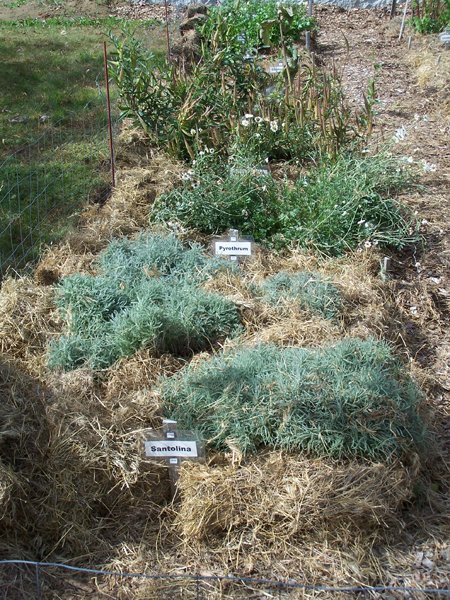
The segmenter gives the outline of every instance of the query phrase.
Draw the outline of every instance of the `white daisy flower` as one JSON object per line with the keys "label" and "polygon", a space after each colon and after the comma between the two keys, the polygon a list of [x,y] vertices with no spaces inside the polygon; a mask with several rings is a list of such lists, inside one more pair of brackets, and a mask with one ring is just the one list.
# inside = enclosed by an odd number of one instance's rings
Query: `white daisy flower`
{"label": "white daisy flower", "polygon": [[423,170],[425,173],[436,172],[437,168],[436,164],[430,163],[424,160],[422,160],[422,166]]}
{"label": "white daisy flower", "polygon": [[367,240],[364,244],[364,247],[367,249],[371,248],[372,244],[371,242]]}
{"label": "white daisy flower", "polygon": [[270,122],[270,128],[272,132],[277,132],[278,130],[278,122],[275,120]]}
{"label": "white daisy flower", "polygon": [[253,118],[253,114],[250,114],[248,113],[244,115],[245,117],[245,119],[251,119]]}
{"label": "white daisy flower", "polygon": [[407,136],[407,132],[404,126],[402,126],[396,130],[392,138],[395,143],[405,140]]}
{"label": "white daisy flower", "polygon": [[245,118],[241,120],[241,125],[245,127],[248,127],[250,124],[250,122],[246,119]]}
{"label": "white daisy flower", "polygon": [[263,119],[260,117],[255,117],[255,123],[259,124],[263,122]]}

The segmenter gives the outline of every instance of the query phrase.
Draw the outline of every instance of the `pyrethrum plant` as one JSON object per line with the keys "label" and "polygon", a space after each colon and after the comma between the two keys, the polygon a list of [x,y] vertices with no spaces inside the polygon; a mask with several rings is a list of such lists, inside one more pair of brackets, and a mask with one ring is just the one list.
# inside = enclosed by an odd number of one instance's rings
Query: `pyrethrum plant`
{"label": "pyrethrum plant", "polygon": [[[298,158],[302,160],[324,155],[335,155],[341,148],[362,137],[366,130],[358,114],[352,112],[345,102],[338,73],[334,70],[328,73],[313,65],[309,59],[300,60],[294,47],[283,46],[283,72],[274,75],[267,72],[261,59],[256,57],[249,61],[244,60],[244,53],[230,53],[226,47],[215,50],[203,45],[201,60],[188,71],[181,66],[167,62],[157,63],[135,38],[128,35],[121,38],[112,37],[116,47],[116,58],[112,61],[113,73],[119,87],[123,114],[132,118],[140,124],[148,134],[153,144],[181,158],[193,158],[196,152],[208,147],[225,153],[231,140],[237,133],[251,139],[256,148],[271,158]],[[252,128],[258,121],[269,125]],[[246,115],[255,118],[250,122]],[[246,129],[248,122],[252,127]]]}
{"label": "pyrethrum plant", "polygon": [[185,173],[181,186],[157,198],[152,208],[151,220],[164,223],[178,222],[187,227],[209,234],[221,233],[231,227],[237,227],[243,234],[253,236],[255,240],[280,248],[295,244],[333,257],[360,246],[378,245],[399,248],[418,242],[417,220],[412,213],[395,199],[395,194],[410,183],[411,175],[398,160],[385,154],[364,157],[342,155],[336,160],[326,160],[312,167],[293,184],[274,180],[270,173],[261,169],[260,154],[247,154],[241,143],[241,150],[236,150],[228,159],[208,154],[199,155],[191,169]]}
{"label": "pyrethrum plant", "polygon": [[266,240],[279,230],[279,215],[280,187],[257,160],[254,155],[237,152],[228,159],[212,154],[202,152],[197,157],[191,169],[184,174],[182,185],[172,191],[157,198],[152,208],[151,218],[153,222],[164,223],[178,221],[188,228],[211,234],[220,233],[233,226],[238,228],[244,234],[251,234],[258,240]]}

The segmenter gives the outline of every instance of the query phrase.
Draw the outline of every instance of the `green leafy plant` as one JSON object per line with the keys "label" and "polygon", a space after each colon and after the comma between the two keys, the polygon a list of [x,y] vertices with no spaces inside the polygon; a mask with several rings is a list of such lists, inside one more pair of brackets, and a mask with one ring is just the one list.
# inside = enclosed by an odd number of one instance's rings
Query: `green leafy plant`
{"label": "green leafy plant", "polygon": [[106,368],[121,357],[129,356],[141,348],[150,348],[157,354],[168,352],[178,355],[184,355],[209,348],[219,340],[238,333],[240,329],[239,313],[233,303],[218,295],[201,289],[199,283],[220,266],[217,262],[207,258],[197,245],[186,249],[174,237],[142,236],[136,240],[122,240],[112,243],[100,258],[99,264],[102,274],[97,276],[79,274],[64,278],[57,292],[57,304],[67,325],[67,333],[51,345],[49,351],[49,367],[68,370],[84,366],[96,369]]}
{"label": "green leafy plant", "polygon": [[333,161],[324,161],[312,167],[292,185],[272,179],[270,172],[261,170],[260,157],[242,147],[227,160],[212,154],[199,156],[191,170],[186,173],[181,186],[157,198],[152,208],[150,220],[164,223],[179,222],[185,226],[209,234],[221,233],[231,227],[238,228],[242,233],[280,249],[290,245],[298,245],[328,255],[340,255],[359,246],[387,246],[403,248],[419,241],[417,221],[413,214],[395,199],[395,194],[411,183],[411,175],[398,160],[385,154],[373,156],[341,156]]}
{"label": "green leafy plant", "polygon": [[197,156],[192,167],[183,177],[182,185],[172,191],[157,198],[152,208],[151,220],[160,223],[178,221],[188,228],[200,230],[205,233],[214,234],[220,233],[231,227],[236,227],[244,234],[252,234],[257,240],[266,239],[279,230],[278,205],[280,194],[279,186],[253,155],[249,155],[244,152],[238,152],[227,160],[213,154],[203,153]]}
{"label": "green leafy plant", "polygon": [[280,216],[284,232],[280,238],[272,240],[274,244],[283,246],[288,242],[308,247],[327,255],[336,256],[358,247],[385,246],[401,249],[419,243],[418,221],[409,209],[394,198],[399,191],[408,187],[412,181],[412,174],[396,158],[385,153],[372,156],[341,155],[336,161],[325,161],[309,171],[305,177],[298,179],[295,185],[289,192],[284,211]]}
{"label": "green leafy plant", "polygon": [[220,354],[191,368],[187,367],[173,377],[161,381],[160,392],[166,416],[177,420],[181,428],[199,430],[210,447],[220,450],[236,449],[245,455],[256,452],[263,447],[277,448],[306,453],[311,456],[342,458],[358,457],[377,460],[400,456],[422,448],[424,437],[424,426],[418,413],[421,396],[416,386],[385,344],[369,340],[347,339],[331,347],[320,349],[296,348],[279,348],[269,345],[247,348],[227,354]]}
{"label": "green leafy plant", "polygon": [[[345,101],[339,76],[335,68],[329,72],[321,70],[307,59],[300,61],[295,48],[283,47],[283,73],[272,75],[265,70],[263,61],[258,57],[246,62],[243,53],[229,52],[227,48],[212,49],[203,44],[201,59],[189,71],[181,65],[155,60],[131,34],[120,37],[112,36],[117,53],[111,63],[112,71],[119,88],[123,116],[131,117],[147,132],[151,143],[179,157],[193,159],[196,153],[207,147],[226,154],[231,142],[238,133],[245,141],[251,139],[253,144],[271,158],[297,158],[309,160],[322,155],[334,155],[342,148],[365,138],[366,126],[358,113],[352,112]],[[250,122],[245,115],[251,115],[255,119]]]}
{"label": "green leafy plant", "polygon": [[334,284],[322,277],[319,273],[301,272],[295,273],[279,272],[266,280],[262,286],[263,296],[270,302],[274,304],[287,301],[291,304],[296,301],[300,307],[308,309],[313,312],[322,316],[327,319],[334,319],[339,316],[342,308],[342,299],[341,294]]}
{"label": "green leafy plant", "polygon": [[225,0],[221,5],[210,7],[207,20],[200,30],[201,36],[207,43],[211,44],[216,48],[226,48],[232,51],[240,52],[242,48],[246,50],[279,47],[282,43],[291,44],[300,40],[302,32],[314,29],[316,25],[315,20],[307,15],[303,5],[292,2],[285,2],[281,3],[274,0],[266,0],[262,2],[255,0]]}
{"label": "green leafy plant", "polygon": [[450,0],[415,0],[413,4],[413,16],[411,20],[413,26],[415,30],[422,34],[437,33],[441,31],[450,24]]}

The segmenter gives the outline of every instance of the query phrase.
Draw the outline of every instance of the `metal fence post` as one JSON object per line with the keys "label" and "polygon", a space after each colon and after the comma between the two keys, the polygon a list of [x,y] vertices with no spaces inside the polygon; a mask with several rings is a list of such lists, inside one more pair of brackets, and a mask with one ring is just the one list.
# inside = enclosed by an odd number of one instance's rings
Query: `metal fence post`
{"label": "metal fence post", "polygon": [[111,115],[110,88],[109,90],[109,78],[107,56],[107,52],[106,41],[103,42],[104,58],[104,67],[105,75],[106,95],[107,105],[108,121],[109,143],[111,166],[111,175],[112,187],[115,188],[115,163],[113,141],[113,137]]}

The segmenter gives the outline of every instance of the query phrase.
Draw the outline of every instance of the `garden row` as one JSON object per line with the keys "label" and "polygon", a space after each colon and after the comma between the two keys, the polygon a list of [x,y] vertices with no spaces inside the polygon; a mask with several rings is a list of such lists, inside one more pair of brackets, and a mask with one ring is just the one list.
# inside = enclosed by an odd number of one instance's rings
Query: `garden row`
{"label": "garden row", "polygon": [[[136,160],[121,149],[129,167],[105,207],[85,211],[84,228],[60,247],[50,248],[32,280],[5,281],[0,298],[2,352],[8,360],[0,368],[0,386],[14,391],[5,409],[14,453],[2,452],[7,541],[15,540],[15,514],[27,525],[20,540],[25,554],[40,540],[42,555],[89,556],[112,567],[160,569],[161,552],[166,565],[180,565],[180,558],[196,570],[298,576],[338,583],[379,581],[379,568],[362,565],[376,543],[383,543],[387,525],[398,526],[402,509],[416,498],[431,451],[429,429],[423,414],[423,394],[391,344],[402,322],[379,271],[379,249],[407,249],[420,241],[417,219],[396,197],[414,181],[411,172],[385,149],[379,154],[370,149],[376,94],[370,84],[361,110],[349,108],[337,71],[318,64],[302,49],[304,32],[318,27],[298,4],[228,0],[197,20],[189,53],[162,60],[147,53],[130,32],[114,39],[117,52],[113,66],[124,112],[137,129],[128,128],[142,155]],[[183,464],[179,481],[180,501],[168,510],[169,486],[164,469],[143,459],[142,430],[161,426],[161,416],[177,419],[180,428],[195,431],[206,442],[207,464]],[[257,255],[239,265],[211,256],[205,245],[232,227],[258,241]],[[27,389],[37,384],[39,400],[26,422],[17,418],[29,401]]]}
{"label": "garden row", "polygon": [[[171,229],[184,228],[204,234],[218,234],[234,226],[271,249],[300,245],[333,256],[358,247],[385,246],[404,247],[419,240],[412,216],[391,195],[408,181],[409,174],[386,153],[365,156],[369,124],[345,108],[346,122],[335,123],[345,100],[339,79],[312,65],[309,80],[305,83],[297,43],[303,29],[314,27],[301,6],[268,3],[257,10],[257,3],[227,3],[212,10],[199,31],[201,56],[192,64],[155,61],[130,34],[123,40],[117,40],[116,78],[127,113],[143,124],[152,144],[188,163],[178,186],[155,199],[148,219]],[[417,411],[420,396],[390,364],[389,353],[375,342],[348,341],[322,352],[301,349],[285,351],[264,346],[260,351],[244,350],[235,359],[217,358],[201,373],[183,377],[162,410],[213,441],[223,451],[229,437],[241,450],[267,447],[310,450],[321,456],[388,458],[398,446],[415,447],[424,432]],[[167,353],[182,357],[218,347],[219,343],[245,333],[238,307],[227,298],[204,289],[204,284],[232,266],[208,258],[197,244],[186,250],[174,236],[147,235],[134,240],[114,240],[99,258],[95,275],[75,275],[64,279],[57,292],[57,302],[68,333],[52,344],[49,354],[49,367],[105,369],[120,359],[148,347],[157,357]],[[290,301],[325,318],[340,319],[342,309],[339,289],[316,273],[278,273],[258,285],[248,285],[250,297],[277,304]],[[279,51],[282,64],[270,87],[263,60],[273,61]],[[289,160],[298,168],[294,178],[287,175]],[[245,268],[234,274],[245,286]],[[196,398],[196,386],[203,390],[219,388]],[[285,371],[279,384],[275,381],[283,363]],[[383,432],[390,441],[381,441],[376,431]],[[235,370],[233,360],[248,367]],[[276,178],[269,170],[276,159]],[[367,434],[367,418],[374,423]]]}

